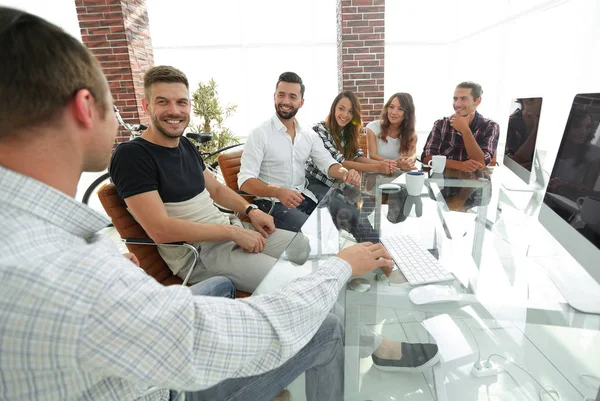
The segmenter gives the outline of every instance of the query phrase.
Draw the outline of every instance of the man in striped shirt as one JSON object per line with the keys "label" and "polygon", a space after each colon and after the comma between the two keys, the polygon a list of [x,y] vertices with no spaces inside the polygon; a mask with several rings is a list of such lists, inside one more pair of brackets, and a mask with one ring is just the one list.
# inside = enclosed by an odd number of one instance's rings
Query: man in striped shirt
{"label": "man in striped shirt", "polygon": [[97,231],[107,224],[106,219],[74,199],[81,171],[102,171],[108,164],[117,128],[109,87],[97,61],[81,43],[47,21],[22,11],[0,7],[0,127],[0,330],[0,400],[116,400],[173,401],[178,397],[173,389],[185,391],[186,400],[270,400],[305,370],[307,400],[343,400],[343,335],[340,321],[329,312],[350,275],[362,275],[379,266],[392,266],[389,255],[380,245],[362,244],[347,248],[327,261],[315,261],[315,272],[285,285],[277,293],[238,300],[213,296],[197,296],[192,289],[180,286],[163,287],[120,254],[114,242]]}
{"label": "man in striped shirt", "polygon": [[426,141],[422,154],[421,159],[424,164],[428,163],[434,155],[443,155],[447,157],[446,167],[470,173],[483,168],[489,164],[495,155],[499,137],[499,125],[491,119],[485,118],[476,111],[482,99],[482,89],[479,84],[472,82],[462,82],[455,89],[453,100],[453,105],[455,112],[452,116],[440,119],[435,122],[433,128]]}

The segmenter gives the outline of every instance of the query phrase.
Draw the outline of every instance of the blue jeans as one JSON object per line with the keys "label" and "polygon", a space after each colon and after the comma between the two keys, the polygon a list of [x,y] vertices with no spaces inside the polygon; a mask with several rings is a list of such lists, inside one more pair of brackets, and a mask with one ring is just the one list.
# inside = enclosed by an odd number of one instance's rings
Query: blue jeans
{"label": "blue jeans", "polygon": [[[303,194],[304,199],[297,208],[288,208],[284,206],[279,202],[276,202],[273,210],[271,214],[274,219],[275,228],[296,232],[300,232],[301,228],[317,205],[314,201]],[[264,212],[267,213],[271,207],[271,201],[259,199],[255,201],[256,205]]]}
{"label": "blue jeans", "polygon": [[[185,393],[185,401],[217,400],[222,401],[246,401],[250,400],[267,401],[275,396],[302,373],[306,371],[306,401],[339,401],[343,400],[344,377],[343,373],[344,359],[343,336],[343,328],[339,319],[334,314],[329,314],[315,335],[304,348],[280,367],[261,375],[234,379],[228,379],[206,390]],[[171,401],[176,400],[176,393],[171,391]]]}
{"label": "blue jeans", "polygon": [[235,297],[236,290],[231,280],[227,278],[219,276],[216,276],[197,283],[190,287],[191,291],[193,295],[204,296],[208,296],[225,297],[234,299]]}

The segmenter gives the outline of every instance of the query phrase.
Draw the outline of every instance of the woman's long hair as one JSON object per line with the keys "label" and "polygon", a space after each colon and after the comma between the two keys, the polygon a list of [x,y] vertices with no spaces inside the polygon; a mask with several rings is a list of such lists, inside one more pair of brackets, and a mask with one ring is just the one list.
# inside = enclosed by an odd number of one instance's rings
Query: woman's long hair
{"label": "woman's long hair", "polygon": [[[332,136],[335,144],[338,150],[343,153],[344,157],[351,160],[353,159],[359,146],[359,136],[362,130],[361,106],[359,101],[355,94],[349,91],[343,91],[337,95],[332,104],[328,115],[325,121],[325,126]],[[349,99],[352,105],[352,120],[343,128],[339,126],[335,117],[336,106],[343,97]],[[343,130],[345,134],[345,143],[342,147],[341,136]]]}
{"label": "woman's long hair", "polygon": [[380,117],[381,121],[381,129],[380,138],[387,143],[387,138],[391,124],[388,117],[388,109],[395,97],[399,100],[400,106],[404,111],[404,118],[400,125],[400,146],[399,150],[400,154],[405,154],[410,150],[411,140],[415,134],[415,125],[416,121],[415,116],[415,109],[412,97],[409,93],[404,93],[400,92],[392,95],[385,104]]}
{"label": "woman's long hair", "polygon": [[[582,123],[589,116],[592,126],[594,125],[594,121],[592,115],[586,111],[581,109],[573,109],[570,114],[566,126],[567,135],[565,140],[567,140],[571,130],[575,127]],[[586,158],[587,154],[590,149],[590,144],[595,135],[595,130],[592,129],[587,135],[584,139],[581,144],[577,145],[576,159],[573,165],[578,166],[586,162]]]}

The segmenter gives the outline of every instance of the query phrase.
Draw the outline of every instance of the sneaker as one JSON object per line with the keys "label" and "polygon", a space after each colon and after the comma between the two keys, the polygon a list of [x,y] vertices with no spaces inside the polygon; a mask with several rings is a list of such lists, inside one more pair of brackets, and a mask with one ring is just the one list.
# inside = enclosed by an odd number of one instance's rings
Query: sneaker
{"label": "sneaker", "polygon": [[373,365],[378,369],[385,371],[408,372],[421,372],[435,365],[440,359],[437,345],[428,343],[423,344],[419,343],[401,343],[402,358],[399,360],[383,359],[372,354]]}
{"label": "sneaker", "polygon": [[286,389],[282,391],[278,394],[278,395],[271,399],[271,401],[292,401],[292,396],[290,392]]}

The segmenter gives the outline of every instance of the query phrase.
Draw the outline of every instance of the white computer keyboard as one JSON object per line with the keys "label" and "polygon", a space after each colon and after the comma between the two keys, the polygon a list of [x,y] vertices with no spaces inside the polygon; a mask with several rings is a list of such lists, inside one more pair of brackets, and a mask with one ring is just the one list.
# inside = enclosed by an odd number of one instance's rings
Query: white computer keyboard
{"label": "white computer keyboard", "polygon": [[410,236],[406,235],[381,237],[381,242],[391,255],[396,265],[402,272],[410,285],[419,285],[453,280],[454,276],[441,265],[437,259],[426,249]]}

